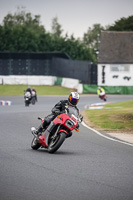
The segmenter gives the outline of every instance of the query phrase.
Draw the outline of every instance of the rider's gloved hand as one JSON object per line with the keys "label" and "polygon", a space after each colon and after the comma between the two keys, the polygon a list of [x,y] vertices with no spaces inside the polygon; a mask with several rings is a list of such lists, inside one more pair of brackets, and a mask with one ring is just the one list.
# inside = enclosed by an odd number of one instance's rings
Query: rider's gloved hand
{"label": "rider's gloved hand", "polygon": [[83,117],[80,113],[79,118],[81,123],[83,121]]}
{"label": "rider's gloved hand", "polygon": [[57,109],[52,112],[55,114],[60,114],[60,110]]}

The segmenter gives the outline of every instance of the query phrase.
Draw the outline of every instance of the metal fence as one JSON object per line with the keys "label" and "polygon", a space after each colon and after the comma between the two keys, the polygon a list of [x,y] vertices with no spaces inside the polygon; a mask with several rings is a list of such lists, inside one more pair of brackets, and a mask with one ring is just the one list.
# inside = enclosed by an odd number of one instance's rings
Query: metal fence
{"label": "metal fence", "polygon": [[66,77],[78,79],[83,83],[93,84],[97,84],[97,65],[93,65],[89,62],[85,61],[73,60],[64,59],[60,58],[53,58],[51,64],[51,75],[61,77]]}
{"label": "metal fence", "polygon": [[48,75],[52,76],[63,77],[79,79],[82,83],[93,84],[97,84],[97,65],[91,64],[91,63],[87,61],[71,60],[67,54],[63,53],[0,53],[0,75]]}

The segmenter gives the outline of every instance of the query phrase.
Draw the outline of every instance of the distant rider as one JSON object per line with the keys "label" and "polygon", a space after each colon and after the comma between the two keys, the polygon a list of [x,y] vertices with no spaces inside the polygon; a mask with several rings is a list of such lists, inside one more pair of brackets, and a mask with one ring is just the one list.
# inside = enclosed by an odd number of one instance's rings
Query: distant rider
{"label": "distant rider", "polygon": [[31,97],[30,98],[31,100],[32,96],[32,91],[30,87],[29,86],[26,90],[25,92],[24,90],[24,93],[29,92]]}
{"label": "distant rider", "polygon": [[26,92],[28,92],[32,93],[31,88],[29,86],[26,90]]}
{"label": "distant rider", "polygon": [[99,87],[98,86],[97,93],[99,96],[100,96],[105,94],[105,90],[103,88]]}
{"label": "distant rider", "polygon": [[32,90],[32,96],[35,96],[35,100],[37,101],[37,93],[34,87]]}
{"label": "distant rider", "polygon": [[99,88],[98,86],[97,93],[99,96],[99,98],[104,99],[102,100],[106,101],[106,94],[104,89],[100,87]]}

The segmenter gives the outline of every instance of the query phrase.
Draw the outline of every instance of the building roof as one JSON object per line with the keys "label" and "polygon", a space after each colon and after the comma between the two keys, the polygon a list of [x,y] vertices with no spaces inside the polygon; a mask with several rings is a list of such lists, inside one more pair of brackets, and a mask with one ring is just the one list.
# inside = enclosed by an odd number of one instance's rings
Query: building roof
{"label": "building roof", "polygon": [[133,32],[129,32],[107,31],[103,31],[102,33],[101,31],[101,36],[99,48],[98,63],[113,63],[111,64],[118,63],[122,64],[127,63],[133,63]]}

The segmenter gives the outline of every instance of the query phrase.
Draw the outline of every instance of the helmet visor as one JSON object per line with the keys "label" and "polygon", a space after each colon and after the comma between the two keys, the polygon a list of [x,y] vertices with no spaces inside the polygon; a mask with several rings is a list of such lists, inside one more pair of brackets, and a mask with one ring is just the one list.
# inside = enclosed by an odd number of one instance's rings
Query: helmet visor
{"label": "helmet visor", "polygon": [[71,96],[70,97],[70,103],[73,105],[77,105],[77,104],[79,100],[80,99],[76,99]]}

